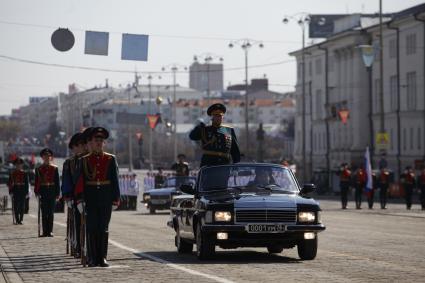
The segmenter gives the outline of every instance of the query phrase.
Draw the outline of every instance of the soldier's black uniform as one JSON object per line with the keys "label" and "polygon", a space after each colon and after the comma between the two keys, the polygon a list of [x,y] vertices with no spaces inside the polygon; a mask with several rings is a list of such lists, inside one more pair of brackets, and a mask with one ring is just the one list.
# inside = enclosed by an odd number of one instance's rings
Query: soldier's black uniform
{"label": "soldier's black uniform", "polygon": [[418,178],[418,179],[417,183],[421,193],[420,198],[422,210],[425,210],[425,170],[423,170],[421,174]]}
{"label": "soldier's black uniform", "polygon": [[[238,163],[240,160],[240,153],[238,144],[234,129],[228,126],[220,125],[219,126],[213,125],[206,126],[204,123],[201,123],[190,132],[189,136],[191,140],[197,141],[201,141],[202,153],[203,153],[200,166],[206,166],[223,165],[232,163]],[[208,108],[207,113],[210,116],[217,112],[217,115],[224,115],[226,108],[223,104],[217,103],[212,105]]]}
{"label": "soldier's black uniform", "polygon": [[[14,212],[16,224],[22,224],[25,205],[26,196],[28,195],[29,191],[29,178],[28,173],[23,170],[15,169],[10,173],[9,178],[8,184],[9,188],[9,194],[13,195],[12,200],[14,209],[13,214]],[[23,160],[19,158],[15,161],[15,164],[23,164]]]}
{"label": "soldier's black uniform", "polygon": [[412,198],[413,190],[416,184],[416,181],[415,176],[413,172],[410,172],[410,167],[408,167],[407,169],[406,167],[406,172],[401,175],[401,182],[403,186],[405,191],[405,195],[406,207],[409,211],[411,208],[412,202]]}
{"label": "soldier's black uniform", "polygon": [[[36,169],[35,180],[35,186],[34,191],[36,195],[40,198],[42,218],[43,236],[53,236],[52,231],[53,230],[54,212],[56,201],[60,194],[60,187],[59,174],[58,167],[52,164],[43,164]],[[51,150],[47,149],[43,149],[40,154],[42,156],[47,152],[50,154],[52,154]]]}
{"label": "soldier's black uniform", "polygon": [[381,170],[380,174],[379,172],[378,185],[380,189],[380,199],[381,209],[386,209],[387,199],[388,190],[390,181],[390,173],[389,171],[385,169],[381,169]]}
{"label": "soldier's black uniform", "polygon": [[189,168],[189,164],[186,162],[176,162],[176,163],[172,165],[171,170],[174,170],[176,176],[189,176],[190,169]]}

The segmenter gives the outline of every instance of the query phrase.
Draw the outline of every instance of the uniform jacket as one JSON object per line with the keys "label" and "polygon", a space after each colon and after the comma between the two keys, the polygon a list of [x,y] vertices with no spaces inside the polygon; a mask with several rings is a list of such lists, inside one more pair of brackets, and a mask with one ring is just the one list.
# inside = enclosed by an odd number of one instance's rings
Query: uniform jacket
{"label": "uniform jacket", "polygon": [[425,190],[425,173],[422,173],[422,174],[418,176],[418,182],[417,180],[418,185],[420,188],[424,188]]}
{"label": "uniform jacket", "polygon": [[189,176],[189,166],[187,162],[182,162],[184,163],[176,163],[172,165],[171,170],[174,170],[176,176]]}
{"label": "uniform jacket", "polygon": [[64,165],[63,163],[62,178],[62,182],[61,187],[62,195],[66,198],[72,198],[77,180],[79,171],[79,160],[80,156],[76,155],[65,160]]}
{"label": "uniform jacket", "polygon": [[87,205],[98,206],[112,205],[113,202],[118,202],[120,198],[120,190],[118,176],[118,167],[115,156],[106,152],[98,153],[93,152],[86,155],[80,159],[81,167],[76,185],[74,194],[78,201],[86,201]]}
{"label": "uniform jacket", "polygon": [[413,173],[403,173],[401,176],[401,180],[404,185],[407,186],[414,186],[416,185],[415,174]]}
{"label": "uniform jacket", "polygon": [[10,173],[8,183],[9,190],[9,194],[12,193],[17,197],[25,197],[28,193],[29,195],[29,174],[22,170],[15,169]]}
{"label": "uniform jacket", "polygon": [[[220,127],[216,127],[211,125],[207,126],[199,125],[192,130],[189,135],[190,139],[196,141],[201,141],[201,145],[203,152],[203,156],[201,161],[201,165],[215,165],[226,164],[230,163],[230,159],[235,163],[240,162],[240,152],[236,136],[233,128],[226,126],[221,125]],[[215,156],[206,152],[222,154],[222,156]]]}
{"label": "uniform jacket", "polygon": [[37,168],[36,167],[35,174],[35,185],[34,190],[35,194],[39,195],[43,198],[55,198],[59,197],[60,193],[60,187],[59,174],[58,167],[52,164],[43,164]]}
{"label": "uniform jacket", "polygon": [[381,170],[379,173],[378,185],[381,189],[383,187],[388,187],[390,182],[390,172],[386,170]]}

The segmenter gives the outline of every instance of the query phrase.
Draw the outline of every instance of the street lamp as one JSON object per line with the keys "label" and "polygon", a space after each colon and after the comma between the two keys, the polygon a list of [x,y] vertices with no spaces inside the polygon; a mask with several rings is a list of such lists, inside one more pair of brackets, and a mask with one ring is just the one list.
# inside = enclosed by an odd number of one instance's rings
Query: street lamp
{"label": "street lamp", "polygon": [[306,158],[306,119],[305,115],[306,105],[306,100],[305,95],[306,97],[305,84],[306,77],[305,64],[305,33],[306,27],[310,22],[310,18],[309,14],[305,13],[300,13],[290,16],[285,16],[282,21],[284,24],[288,24],[292,20],[297,22],[301,28],[302,32],[302,64],[301,62],[302,68],[302,141],[303,139],[302,146],[302,163],[303,171],[302,169],[303,182],[306,182],[306,171],[307,167]]}
{"label": "street lamp", "polygon": [[[148,127],[150,128],[149,143],[149,159],[150,169],[152,172],[153,168],[153,129],[152,127]],[[152,79],[155,77],[150,74],[149,74],[147,78],[148,80],[149,97],[148,110],[148,115],[152,115],[152,83],[151,85]],[[161,76],[156,76],[156,78],[161,79]]]}
{"label": "street lamp", "polygon": [[174,159],[177,155],[177,136],[176,138],[177,132],[177,123],[176,102],[177,102],[176,95],[176,75],[179,70],[180,69],[184,69],[182,70],[187,71],[187,67],[176,63],[175,63],[162,67],[162,71],[171,71],[173,75],[173,94],[172,115],[172,120],[174,124],[174,126],[172,130],[173,132],[173,149]]}
{"label": "street lamp", "polygon": [[196,55],[193,58],[193,59],[196,63],[197,62],[200,60],[204,60],[205,63],[207,68],[207,85],[206,89],[207,95],[207,105],[210,105],[210,65],[212,61],[217,60],[220,62],[223,62],[223,58],[220,56],[210,53],[202,53],[204,54]]}
{"label": "street lamp", "polygon": [[228,44],[228,48],[232,48],[236,45],[240,46],[244,52],[245,58],[245,133],[245,153],[246,157],[248,155],[249,141],[249,117],[248,113],[249,107],[249,101],[248,97],[249,93],[248,80],[248,52],[250,48],[256,45],[260,48],[264,47],[263,43],[260,41],[253,40],[249,39],[242,39],[234,41],[233,41]]}

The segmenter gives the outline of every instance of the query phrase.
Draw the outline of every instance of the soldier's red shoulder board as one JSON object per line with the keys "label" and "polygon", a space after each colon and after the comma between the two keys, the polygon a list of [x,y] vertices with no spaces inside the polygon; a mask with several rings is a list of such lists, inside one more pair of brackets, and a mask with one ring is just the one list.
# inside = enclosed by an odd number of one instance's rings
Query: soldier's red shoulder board
{"label": "soldier's red shoulder board", "polygon": [[225,124],[220,125],[223,127],[230,128],[234,128],[232,126]]}
{"label": "soldier's red shoulder board", "polygon": [[115,155],[105,152],[104,151],[104,155],[110,158],[115,158]]}

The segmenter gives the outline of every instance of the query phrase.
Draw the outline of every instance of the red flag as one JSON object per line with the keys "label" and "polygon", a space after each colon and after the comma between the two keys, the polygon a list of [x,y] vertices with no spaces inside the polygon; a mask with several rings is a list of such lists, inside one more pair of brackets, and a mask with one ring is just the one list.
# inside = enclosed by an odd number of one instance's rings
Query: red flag
{"label": "red flag", "polygon": [[349,116],[349,111],[347,109],[343,109],[339,111],[339,115],[341,119],[343,124],[346,124],[347,122],[347,120]]}

